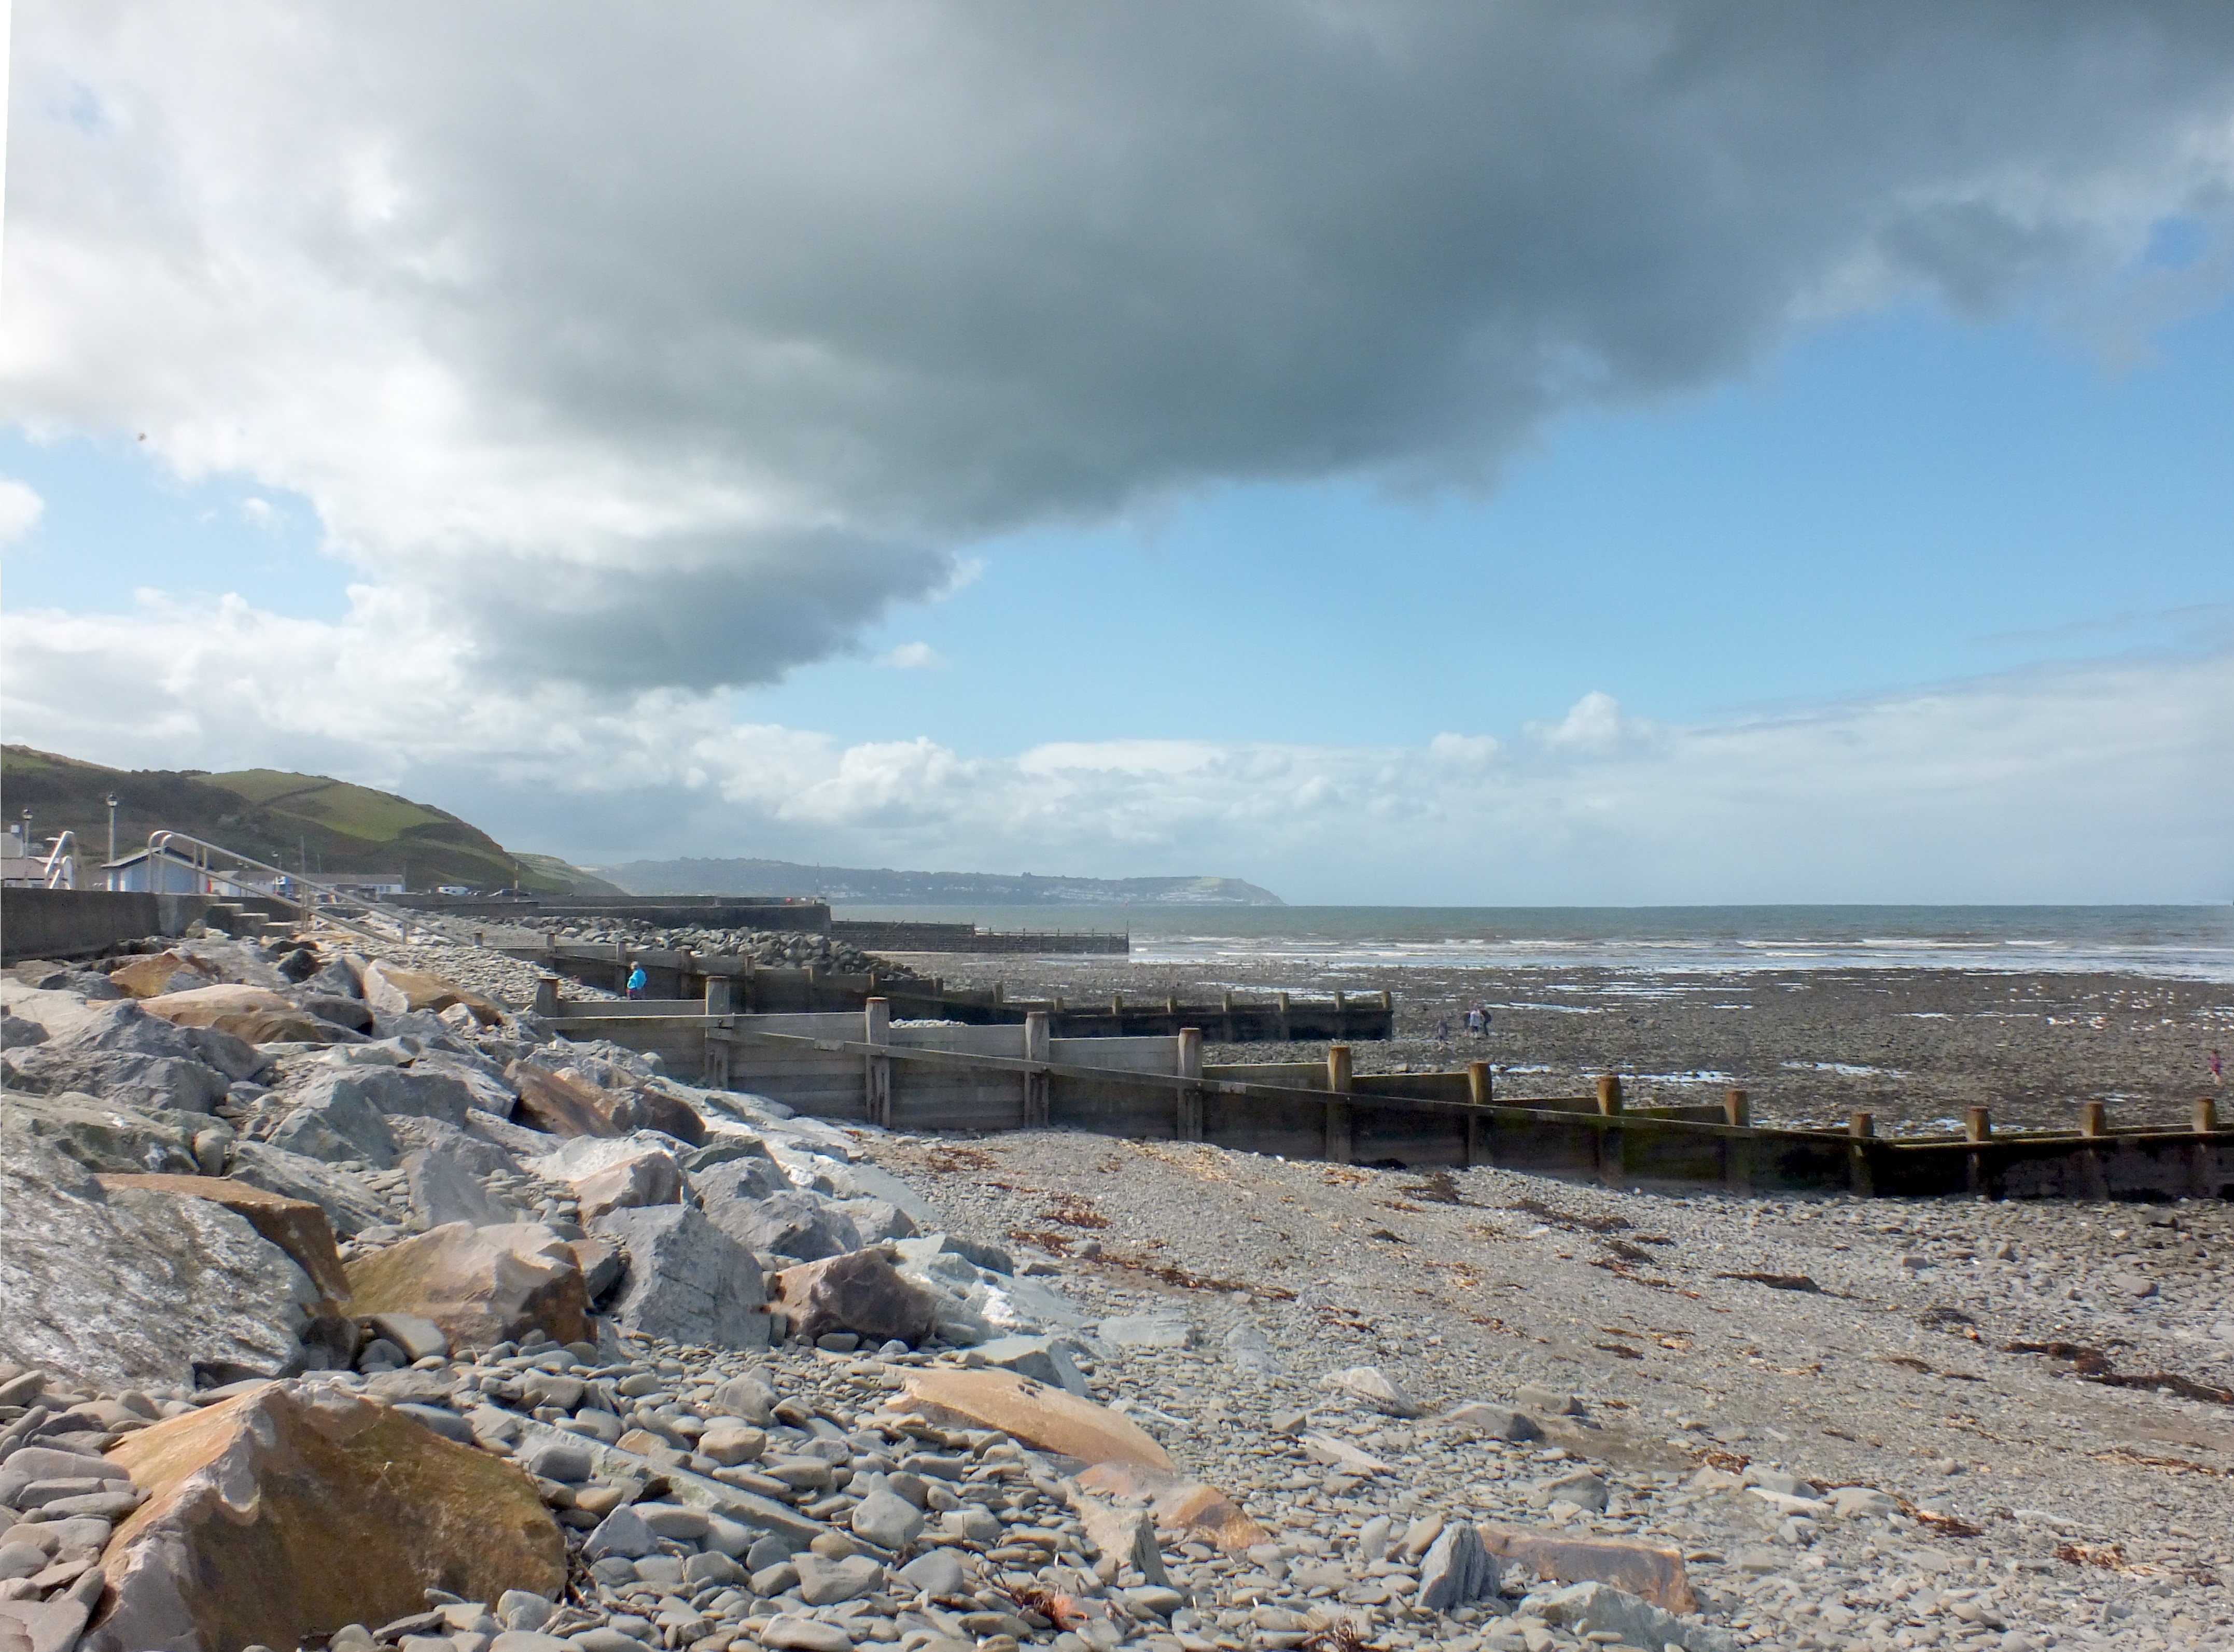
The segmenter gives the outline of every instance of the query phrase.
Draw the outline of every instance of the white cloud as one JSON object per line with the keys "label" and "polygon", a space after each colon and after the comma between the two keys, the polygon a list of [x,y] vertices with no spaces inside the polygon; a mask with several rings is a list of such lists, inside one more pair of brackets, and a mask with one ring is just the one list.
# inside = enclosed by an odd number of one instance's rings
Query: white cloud
{"label": "white cloud", "polygon": [[1415,483],[1484,480],[1548,418],[1578,404],[1647,399],[1742,370],[1803,319],[1920,291],[1975,313],[2041,291],[2098,291],[2169,212],[2221,228],[2234,167],[2234,10],[2206,6],[1766,7],[1239,2],[1170,20],[1153,8],[871,0],[859,7],[395,4],[308,9],[275,0],[83,0],[29,10],[16,31],[0,412],[36,429],[135,434],[187,477],[232,470],[312,500],[336,549],[399,611],[438,609],[477,682],[530,676],[626,691],[761,682],[846,647],[891,608],[955,586],[957,546],[1037,524],[1101,521],[1217,482],[1367,475]]}
{"label": "white cloud", "polygon": [[915,641],[900,644],[875,658],[873,663],[884,667],[904,669],[925,669],[944,668],[950,663],[928,643]]}
{"label": "white cloud", "polygon": [[0,549],[15,544],[26,538],[36,526],[44,513],[44,500],[32,487],[18,480],[0,475]]}
{"label": "white cloud", "polygon": [[153,599],[127,616],[0,615],[0,683],[11,739],[128,767],[278,765],[341,774],[440,803],[512,843],[607,862],[641,854],[748,852],[835,863],[1137,873],[1218,871],[1249,876],[1297,900],[1541,902],[2222,900],[2234,895],[2224,823],[2234,816],[2234,650],[2052,667],[1793,710],[1652,728],[1650,738],[1604,736],[1633,726],[1604,696],[1586,696],[1546,739],[1440,735],[1418,748],[1133,741],[1042,745],[1012,757],[965,757],[924,738],[844,747],[816,733],[728,722],[716,697],[658,689],[621,696],[552,682],[493,693],[473,677],[469,637],[432,611],[397,611],[395,594],[363,586],[338,625],[278,618],[235,598],[191,608]]}

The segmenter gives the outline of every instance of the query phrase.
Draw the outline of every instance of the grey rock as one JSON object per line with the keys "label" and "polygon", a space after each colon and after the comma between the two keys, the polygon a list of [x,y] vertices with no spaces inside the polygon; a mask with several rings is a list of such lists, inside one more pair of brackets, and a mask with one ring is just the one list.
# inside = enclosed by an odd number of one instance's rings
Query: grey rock
{"label": "grey rock", "polygon": [[1409,1419],[1423,1415],[1424,1407],[1392,1379],[1375,1367],[1362,1366],[1329,1373],[1321,1379],[1321,1387],[1349,1395],[1388,1415]]}
{"label": "grey rock", "polygon": [[1625,1643],[1659,1648],[1673,1643],[1694,1652],[1728,1652],[1734,1641],[1726,1631],[1689,1623],[1627,1592],[1600,1582],[1584,1582],[1542,1594],[1532,1595],[1523,1603],[1522,1610],[1580,1638],[1598,1632],[1614,1633]]}
{"label": "grey rock", "polygon": [[833,1207],[852,1223],[862,1245],[877,1244],[914,1235],[917,1231],[917,1222],[904,1210],[890,1201],[878,1198],[854,1198],[833,1202]]}
{"label": "grey rock", "polygon": [[683,1342],[739,1348],[766,1347],[769,1333],[764,1284],[758,1263],[748,1250],[695,1207],[687,1205],[620,1209],[605,1213],[592,1225],[596,1235],[624,1248],[630,1257],[627,1274],[609,1313],[626,1331]]}
{"label": "grey rock", "polygon": [[47,1601],[14,1600],[0,1601],[0,1620],[13,1618],[29,1641],[30,1652],[69,1652],[75,1646],[89,1616],[89,1607],[82,1601],[65,1596]]}
{"label": "grey rock", "polygon": [[187,1036],[200,1061],[224,1074],[229,1081],[253,1081],[270,1071],[275,1064],[273,1058],[237,1035],[216,1028],[186,1028]]}
{"label": "grey rock", "polygon": [[796,1556],[793,1563],[798,1570],[800,1595],[811,1606],[835,1605],[857,1598],[877,1588],[885,1579],[885,1568],[866,1556],[855,1556],[835,1561],[826,1560],[808,1551]]}
{"label": "grey rock", "polygon": [[708,1218],[745,1249],[758,1253],[774,1253],[810,1262],[856,1250],[862,1245],[851,1221],[832,1205],[800,1191],[778,1192],[759,1199],[715,1196],[701,1182],[699,1189]]}
{"label": "grey rock", "polygon": [[507,1590],[500,1596],[497,1603],[497,1616],[508,1629],[528,1632],[539,1631],[557,1612],[556,1603],[539,1595],[523,1590]]}
{"label": "grey rock", "polygon": [[951,1596],[962,1590],[966,1574],[959,1558],[947,1550],[934,1550],[898,1568],[895,1575],[917,1591],[935,1596]]}
{"label": "grey rock", "polygon": [[292,1103],[291,1111],[267,1139],[277,1148],[329,1162],[358,1161],[378,1169],[394,1168],[397,1159],[396,1143],[380,1111],[370,1100],[366,1076],[384,1069],[353,1068],[323,1071],[308,1085],[289,1093],[284,1099]]}
{"label": "grey rock", "polygon": [[30,1543],[14,1540],[0,1541],[0,1580],[29,1577],[44,1570],[50,1562],[44,1550]]}
{"label": "grey rock", "polygon": [[[465,1128],[436,1119],[395,1114],[385,1120],[400,1149],[424,1149],[449,1158],[474,1177],[519,1173],[522,1168],[519,1154],[505,1144],[495,1142],[478,1133],[477,1121],[493,1115],[469,1110]],[[530,1156],[549,1151],[550,1138],[526,1132],[515,1132],[506,1124],[507,1133],[525,1134],[536,1143]]]}
{"label": "grey rock", "polygon": [[683,1581],[693,1590],[714,1585],[746,1583],[749,1575],[734,1557],[717,1551],[709,1551],[692,1556],[683,1564]]}
{"label": "grey rock", "polygon": [[[694,1187],[705,1202],[754,1201],[793,1191],[780,1168],[765,1156],[765,1149],[756,1142],[750,1144],[754,1152],[731,1138],[723,1138],[689,1154],[684,1161]],[[726,1155],[709,1159],[710,1154]]]}
{"label": "grey rock", "polygon": [[594,1459],[587,1447],[572,1441],[549,1440],[539,1443],[520,1455],[520,1462],[530,1472],[543,1479],[566,1484],[581,1484],[592,1479],[595,1470]]}
{"label": "grey rock", "polygon": [[298,1368],[304,1355],[299,1336],[320,1294],[300,1268],[241,1218],[212,1203],[125,1189],[104,1195],[88,1173],[56,1155],[31,1149],[0,1159],[0,1208],[7,1211],[9,1242],[0,1247],[0,1298],[12,1306],[0,1319],[0,1357],[77,1380],[97,1392],[140,1387],[195,1385],[197,1369],[231,1375],[275,1374]]}
{"label": "grey rock", "polygon": [[36,1094],[57,1095],[70,1092],[90,1094],[118,1105],[142,1111],[166,1109],[204,1115],[227,1094],[230,1080],[195,1055],[166,1056],[130,1051],[62,1048],[49,1044],[6,1051],[3,1056],[9,1087]]}
{"label": "grey rock", "polygon": [[872,1491],[852,1512],[849,1523],[854,1534],[883,1549],[894,1551],[912,1542],[923,1529],[924,1522],[922,1512],[905,1499],[886,1490]]}
{"label": "grey rock", "polygon": [[90,1172],[199,1173],[188,1126],[195,1121],[160,1118],[78,1093],[43,1097],[10,1092],[4,1113],[0,1113],[0,1135],[7,1159],[44,1150]]}
{"label": "grey rock", "polygon": [[1444,1422],[1477,1429],[1495,1438],[1514,1442],[1540,1439],[1542,1430],[1526,1413],[1513,1408],[1476,1401],[1465,1403],[1443,1414]]}
{"label": "grey rock", "polygon": [[632,1560],[656,1551],[657,1539],[640,1515],[629,1505],[613,1510],[591,1532],[581,1551],[585,1560],[594,1561],[611,1556]]}
{"label": "grey rock", "polygon": [[1226,1360],[1238,1369],[1264,1377],[1287,1375],[1287,1368],[1277,1355],[1262,1329],[1245,1323],[1234,1326],[1223,1339]]}
{"label": "grey rock", "polygon": [[641,1502],[632,1506],[656,1537],[696,1544],[706,1538],[710,1531],[710,1517],[706,1511],[669,1502]]}
{"label": "grey rock", "polygon": [[783,1652],[851,1652],[853,1642],[844,1629],[835,1623],[793,1614],[785,1614],[770,1620],[760,1636],[762,1646]]}
{"label": "grey rock", "polygon": [[[872,1162],[859,1161],[846,1166],[846,1179],[851,1185],[852,1197],[873,1198],[894,1205],[911,1219],[917,1231],[935,1226],[937,1215],[927,1199],[911,1185]],[[1015,1271],[1006,1252],[993,1245],[984,1244],[977,1248],[998,1258],[982,1263],[1002,1272]]]}
{"label": "grey rock", "polygon": [[1121,1347],[1177,1348],[1189,1347],[1194,1340],[1193,1328],[1185,1316],[1167,1312],[1107,1317],[1097,1323],[1094,1332],[1101,1341]]}
{"label": "grey rock", "polygon": [[1476,1528],[1469,1522],[1459,1521],[1445,1527],[1421,1560],[1416,1603],[1423,1610],[1446,1611],[1497,1593],[1501,1583],[1501,1565],[1486,1551]]}
{"label": "grey rock", "polygon": [[1534,1506],[1544,1507],[1553,1502],[1564,1500],[1588,1511],[1602,1512],[1607,1505],[1609,1492],[1607,1484],[1601,1477],[1587,1469],[1578,1469],[1565,1474],[1538,1482],[1531,1491],[1530,1500]]}
{"label": "grey rock", "polygon": [[0,1048],[17,1048],[44,1043],[48,1036],[45,1028],[40,1022],[4,1011],[0,1011]]}
{"label": "grey rock", "polygon": [[330,1226],[338,1237],[351,1237],[366,1229],[391,1223],[393,1211],[354,1173],[336,1169],[332,1164],[270,1143],[240,1139],[229,1150],[229,1173],[238,1180],[276,1193],[315,1203],[325,1211]]}
{"label": "grey rock", "polygon": [[370,1315],[369,1322],[375,1334],[393,1342],[411,1361],[449,1354],[448,1337],[433,1320],[404,1312],[385,1312]]}
{"label": "grey rock", "polygon": [[1088,1384],[1074,1362],[1069,1349],[1076,1345],[1046,1335],[1018,1335],[994,1339],[977,1345],[974,1361],[1014,1372],[1083,1397],[1089,1397]]}
{"label": "grey rock", "polygon": [[767,1384],[752,1376],[741,1376],[724,1381],[715,1389],[709,1407],[710,1414],[738,1417],[759,1425],[768,1422],[778,1397]]}
{"label": "grey rock", "polygon": [[[578,1652],[573,1642],[522,1628],[509,1628],[491,1641],[487,1652]],[[506,1591],[510,1595],[520,1591]]]}
{"label": "grey rock", "polygon": [[1515,1402],[1523,1410],[1539,1415],[1583,1415],[1585,1408],[1580,1397],[1534,1384],[1524,1384],[1515,1393]]}
{"label": "grey rock", "polygon": [[477,1226],[506,1224],[520,1219],[522,1214],[489,1192],[467,1167],[446,1153],[420,1148],[405,1155],[402,1161],[412,1209],[432,1228],[462,1220]]}
{"label": "grey rock", "polygon": [[470,1425],[464,1418],[444,1407],[415,1402],[402,1402],[391,1407],[399,1414],[409,1417],[439,1435],[461,1445],[471,1446],[476,1444],[476,1437]]}

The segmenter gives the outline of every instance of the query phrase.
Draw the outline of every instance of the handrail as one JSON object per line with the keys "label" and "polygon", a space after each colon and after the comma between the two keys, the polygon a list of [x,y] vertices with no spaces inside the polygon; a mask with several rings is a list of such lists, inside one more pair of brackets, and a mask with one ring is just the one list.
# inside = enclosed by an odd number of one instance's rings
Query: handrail
{"label": "handrail", "polygon": [[50,889],[59,887],[71,889],[75,888],[75,858],[64,853],[65,849],[74,842],[74,831],[64,830],[56,840],[53,847],[43,864],[42,883],[44,887]]}

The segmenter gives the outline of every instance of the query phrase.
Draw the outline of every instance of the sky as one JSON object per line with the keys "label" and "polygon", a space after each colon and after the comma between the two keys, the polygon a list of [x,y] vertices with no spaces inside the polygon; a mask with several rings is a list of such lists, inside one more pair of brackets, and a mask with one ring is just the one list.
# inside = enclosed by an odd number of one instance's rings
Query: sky
{"label": "sky", "polygon": [[1169,20],[1137,6],[679,4],[642,16],[584,5],[61,4],[15,9],[0,282],[0,736],[121,767],[292,767],[395,789],[578,863],[696,853],[977,871],[1244,876],[1298,902],[2227,901],[2234,890],[2234,11],[2201,5],[1244,3]]}

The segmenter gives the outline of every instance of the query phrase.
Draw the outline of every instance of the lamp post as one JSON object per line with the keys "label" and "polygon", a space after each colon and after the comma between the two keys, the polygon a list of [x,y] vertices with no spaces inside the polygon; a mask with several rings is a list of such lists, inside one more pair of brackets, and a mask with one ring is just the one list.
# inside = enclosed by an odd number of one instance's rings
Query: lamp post
{"label": "lamp post", "polygon": [[113,865],[117,859],[116,834],[116,813],[120,800],[116,793],[112,792],[107,795],[106,801],[108,812],[108,860]]}
{"label": "lamp post", "polygon": [[27,807],[22,813],[23,852],[26,858],[35,858],[32,834],[33,811]]}

